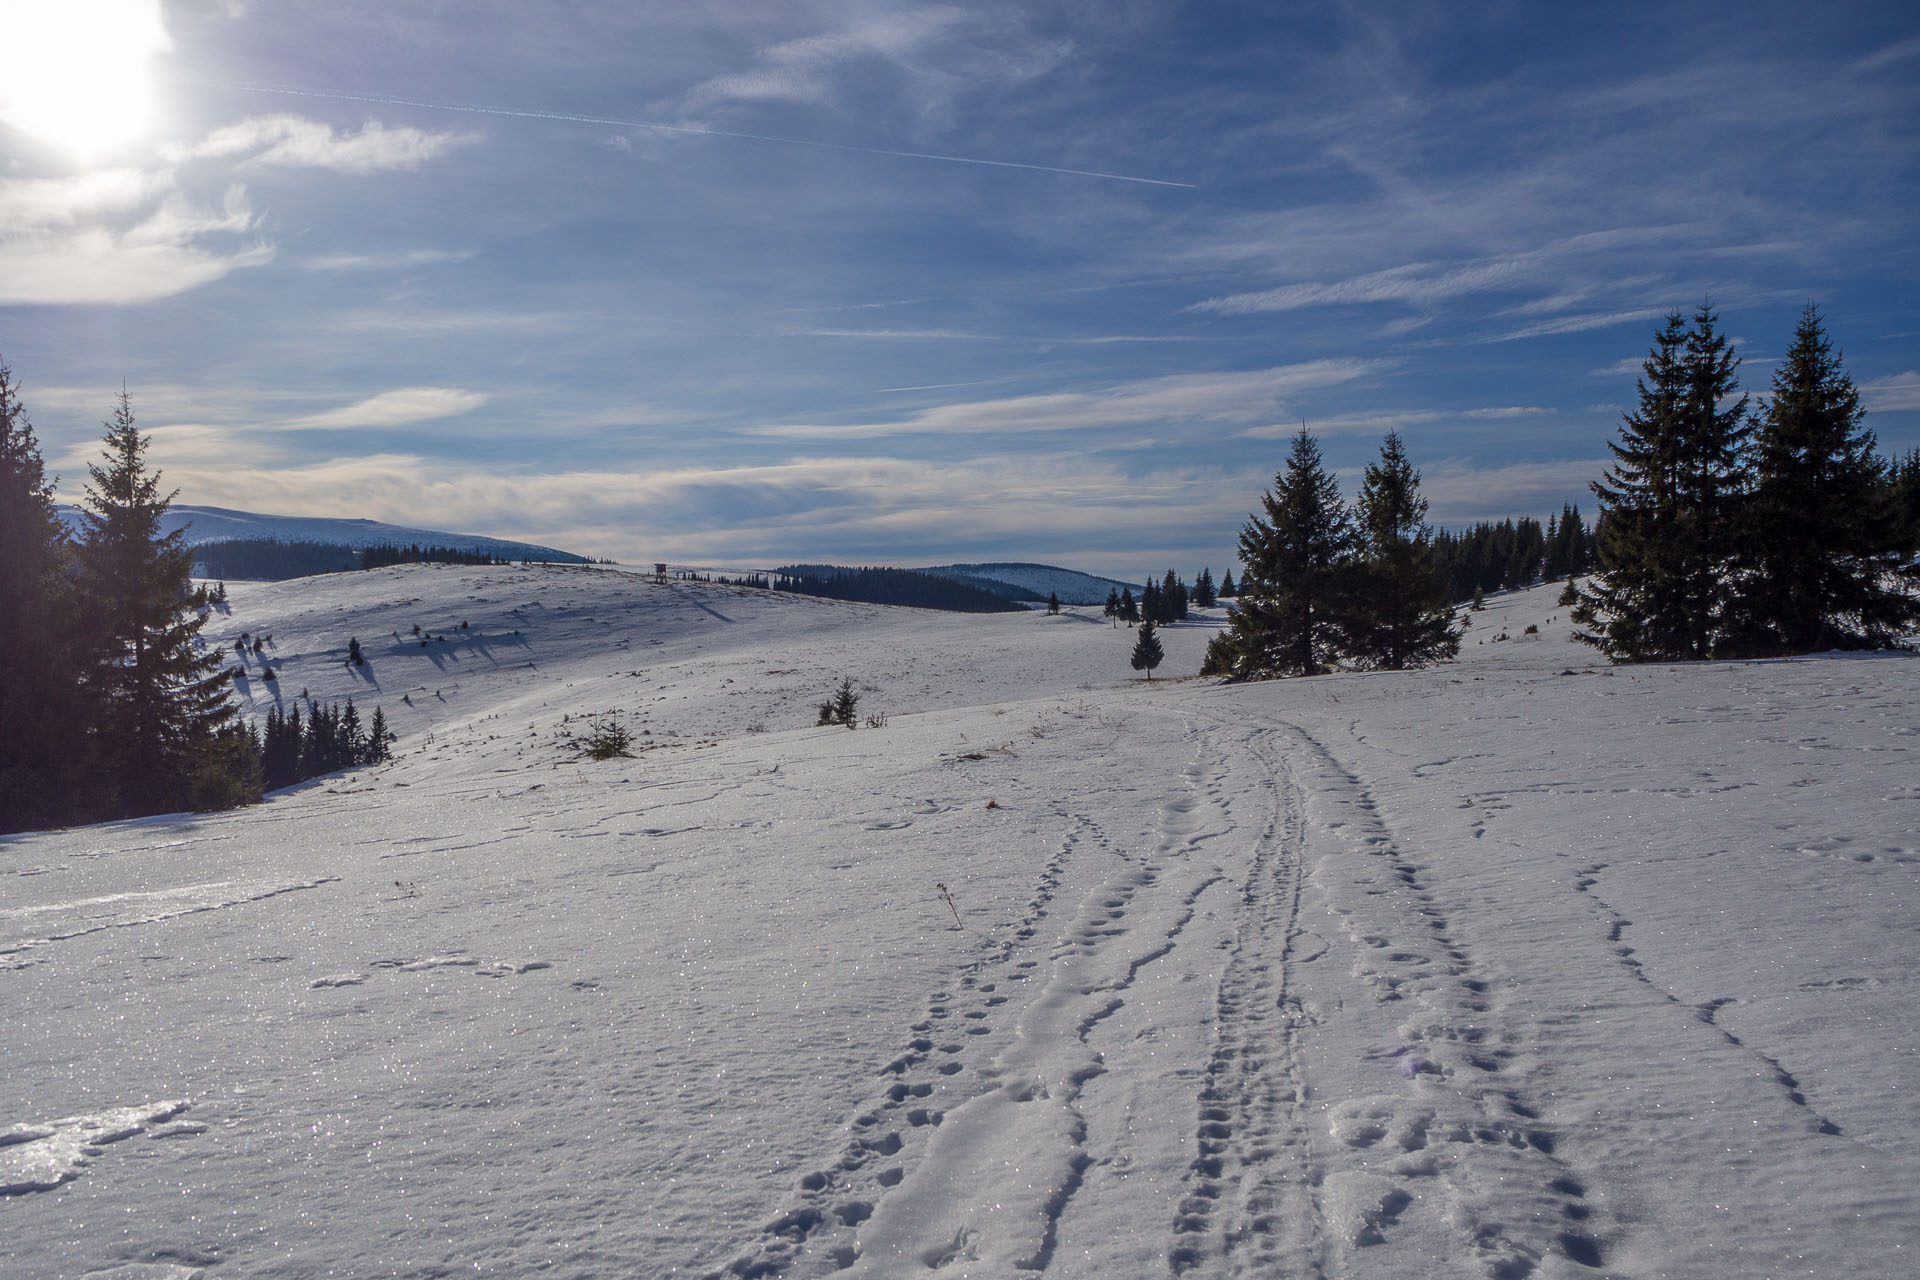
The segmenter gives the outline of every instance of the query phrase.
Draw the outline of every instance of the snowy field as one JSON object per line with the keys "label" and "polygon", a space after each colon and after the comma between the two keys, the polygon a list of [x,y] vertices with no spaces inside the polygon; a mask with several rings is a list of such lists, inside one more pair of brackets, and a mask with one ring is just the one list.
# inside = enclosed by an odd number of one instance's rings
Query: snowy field
{"label": "snowy field", "polygon": [[[614,569],[414,567],[235,588],[209,636],[270,633],[279,680],[243,683],[255,712],[306,690],[383,708],[401,737],[393,764],[317,780],[242,813],[170,817],[0,839],[0,1273],[8,1277],[745,1276],[986,1277],[1911,1276],[1920,1262],[1920,661],[1908,655],[1613,669],[1570,641],[1555,587],[1490,601],[1450,667],[1232,688],[1194,679],[1208,622],[1168,628],[1162,678],[1145,684],[1126,665],[1132,637],[1088,612],[960,617],[640,578]],[[563,738],[618,710],[640,746],[634,759],[572,760]],[[813,728],[816,707],[846,674],[883,727]],[[349,636],[361,639],[370,667],[342,665]]]}

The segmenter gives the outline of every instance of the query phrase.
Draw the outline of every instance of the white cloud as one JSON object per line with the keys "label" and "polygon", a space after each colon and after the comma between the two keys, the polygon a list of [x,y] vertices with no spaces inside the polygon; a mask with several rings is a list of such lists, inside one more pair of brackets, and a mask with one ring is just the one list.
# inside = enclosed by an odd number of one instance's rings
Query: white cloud
{"label": "white cloud", "polygon": [[1883,411],[1920,410],[1920,372],[1910,370],[1861,383],[1859,387],[1863,403],[1868,410]]}
{"label": "white cloud", "polygon": [[274,256],[271,245],[254,244],[221,252],[202,243],[210,237],[243,234],[255,225],[241,188],[233,188],[220,211],[198,209],[177,198],[168,198],[147,219],[123,229],[102,226],[50,228],[0,239],[0,304],[137,304],[171,296],[218,279],[235,270],[263,264]]}
{"label": "white cloud", "polygon": [[409,387],[381,393],[347,406],[296,419],[285,425],[296,428],[329,429],[395,426],[456,416],[469,412],[486,403],[488,397],[483,394],[441,387]]}
{"label": "white cloud", "polygon": [[55,226],[70,225],[83,218],[139,208],[170,188],[167,174],[124,168],[92,171],[64,178],[0,181],[0,235],[11,236]]}
{"label": "white cloud", "polygon": [[1363,359],[1330,359],[1246,372],[1171,375],[1092,391],[1043,394],[934,406],[899,420],[845,424],[782,424],[746,428],[746,434],[777,438],[856,439],[921,433],[942,435],[1062,431],[1201,421],[1247,423],[1278,416],[1287,397],[1298,392],[1355,381],[1386,368],[1389,362]]}
{"label": "white cloud", "polygon": [[339,134],[326,124],[290,114],[279,114],[251,118],[217,130],[194,146],[169,148],[166,156],[175,164],[191,159],[224,157],[252,153],[244,164],[326,168],[341,173],[364,174],[382,171],[416,169],[454,147],[478,141],[479,134],[425,131],[408,126],[389,128],[373,120],[356,133]]}

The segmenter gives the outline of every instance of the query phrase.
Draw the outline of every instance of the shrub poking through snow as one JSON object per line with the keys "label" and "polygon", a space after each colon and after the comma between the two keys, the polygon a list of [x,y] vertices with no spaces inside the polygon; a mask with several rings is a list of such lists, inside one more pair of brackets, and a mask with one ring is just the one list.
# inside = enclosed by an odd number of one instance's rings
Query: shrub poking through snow
{"label": "shrub poking through snow", "polygon": [[631,756],[629,749],[633,740],[631,732],[614,717],[609,716],[594,722],[585,737],[575,739],[575,744],[583,756],[594,760],[605,760]]}
{"label": "shrub poking through snow", "polygon": [[936,883],[935,887],[943,901],[948,907],[954,918],[956,929],[965,929],[957,912],[957,907],[950,892],[944,883]]}

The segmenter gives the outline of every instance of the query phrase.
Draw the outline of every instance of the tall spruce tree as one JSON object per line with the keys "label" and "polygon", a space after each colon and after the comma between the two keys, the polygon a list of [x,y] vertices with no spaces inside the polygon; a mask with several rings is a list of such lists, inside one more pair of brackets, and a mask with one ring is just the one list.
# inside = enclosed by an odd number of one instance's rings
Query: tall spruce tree
{"label": "tall spruce tree", "polygon": [[66,570],[70,551],[35,435],[21,403],[11,370],[0,362],[0,833],[57,824],[73,816],[72,778],[79,766],[77,728],[82,718],[77,702],[70,631],[71,603]]}
{"label": "tall spruce tree", "polygon": [[1325,470],[1317,443],[1304,427],[1294,438],[1286,465],[1262,500],[1262,513],[1252,514],[1239,539],[1244,570],[1229,628],[1210,642],[1202,672],[1244,679],[1320,673],[1341,641],[1342,593],[1354,534],[1334,477]]}
{"label": "tall spruce tree", "polygon": [[1608,442],[1615,459],[1604,479],[1591,485],[1601,504],[1596,547],[1600,579],[1584,588],[1572,616],[1584,630],[1575,634],[1617,661],[1700,659],[1714,653],[1729,625],[1732,599],[1731,572],[1739,545],[1740,449],[1745,436],[1746,397],[1730,404],[1738,362],[1710,306],[1702,305],[1689,328],[1677,311],[1669,314],[1643,365],[1638,410],[1624,416],[1620,442]]}
{"label": "tall spruce tree", "polygon": [[1742,543],[1745,474],[1743,449],[1749,435],[1748,396],[1741,394],[1736,402],[1738,359],[1728,338],[1717,330],[1717,314],[1703,302],[1688,333],[1684,361],[1688,379],[1681,447],[1683,573],[1686,581],[1688,656],[1699,660],[1719,652],[1731,619],[1734,589],[1731,574]]}
{"label": "tall spruce tree", "polygon": [[1394,671],[1450,659],[1458,654],[1461,631],[1454,621],[1449,595],[1425,521],[1428,503],[1419,492],[1419,473],[1411,466],[1397,433],[1389,431],[1382,445],[1380,459],[1366,468],[1355,514],[1361,549],[1347,625],[1349,655],[1364,664]]}
{"label": "tall spruce tree", "polygon": [[1871,431],[1865,428],[1859,394],[1827,337],[1817,309],[1809,303],[1798,324],[1793,345],[1773,374],[1771,395],[1758,417],[1752,452],[1753,484],[1747,515],[1735,630],[1726,648],[1735,653],[1764,654],[1889,647],[1920,620],[1920,576],[1906,565],[1904,524]]}
{"label": "tall spruce tree", "polygon": [[218,736],[235,718],[221,649],[206,650],[197,636],[206,618],[188,604],[191,552],[181,531],[163,535],[160,523],[173,495],[160,496],[158,473],[149,473],[144,459],[148,440],[138,431],[128,395],[123,391],[104,435],[103,464],[90,464],[78,566],[90,652],[86,684],[99,710],[90,728],[95,748],[92,756],[109,810],[134,816],[186,807],[208,791],[207,760],[237,753],[235,744]]}

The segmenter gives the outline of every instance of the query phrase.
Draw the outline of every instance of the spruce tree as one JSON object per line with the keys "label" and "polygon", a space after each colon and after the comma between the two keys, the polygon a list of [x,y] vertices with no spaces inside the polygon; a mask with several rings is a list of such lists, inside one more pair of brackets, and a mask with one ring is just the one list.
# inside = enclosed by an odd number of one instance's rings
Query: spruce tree
{"label": "spruce tree", "polygon": [[1380,459],[1366,468],[1355,512],[1361,547],[1347,632],[1350,655],[1364,664],[1394,670],[1448,660],[1457,655],[1460,635],[1424,520],[1429,504],[1419,492],[1419,473],[1410,464],[1397,433],[1389,431],[1382,445]]}
{"label": "spruce tree", "polygon": [[56,824],[85,812],[74,808],[73,778],[80,765],[77,729],[84,717],[78,704],[70,626],[72,602],[66,571],[70,549],[32,427],[21,404],[11,370],[0,361],[0,834]]}
{"label": "spruce tree", "polygon": [[104,435],[103,464],[90,464],[78,568],[90,649],[85,688],[97,709],[90,727],[104,808],[126,816],[162,812],[192,804],[206,757],[228,758],[238,749],[215,738],[234,718],[222,650],[205,651],[198,634],[206,619],[187,605],[191,552],[181,531],[163,535],[159,526],[173,495],[160,496],[158,473],[149,473],[144,459],[148,441],[137,429],[129,398],[123,391]]}
{"label": "spruce tree", "polygon": [[1156,624],[1152,618],[1147,618],[1140,627],[1130,659],[1132,668],[1137,671],[1145,669],[1149,682],[1152,678],[1152,671],[1164,660],[1164,651],[1157,634]]}
{"label": "spruce tree", "polygon": [[1688,440],[1694,380],[1688,359],[1689,332],[1678,311],[1670,313],[1643,363],[1637,410],[1624,416],[1619,442],[1607,442],[1615,459],[1603,479],[1590,485],[1602,508],[1597,547],[1599,579],[1589,582],[1571,616],[1584,629],[1574,634],[1618,662],[1697,657],[1695,625],[1700,605],[1696,553],[1701,545],[1697,519],[1690,511],[1690,475],[1697,466],[1700,450]]}
{"label": "spruce tree", "polygon": [[1864,415],[1857,391],[1827,337],[1817,309],[1810,303],[1800,319],[1792,346],[1773,374],[1772,393],[1759,415],[1753,450],[1753,481],[1739,581],[1738,624],[1727,648],[1742,655],[1889,647],[1920,620],[1920,579],[1906,563],[1903,523]]}
{"label": "spruce tree", "polygon": [[1717,330],[1717,315],[1703,302],[1688,333],[1684,359],[1688,389],[1680,454],[1683,512],[1681,531],[1682,571],[1686,584],[1687,656],[1700,660],[1718,652],[1730,621],[1733,592],[1730,574],[1740,549],[1745,476],[1742,453],[1749,433],[1747,395],[1732,403],[1740,362],[1728,339]]}
{"label": "spruce tree", "polygon": [[1343,591],[1353,533],[1334,478],[1325,469],[1317,443],[1304,427],[1294,439],[1285,468],[1276,476],[1274,488],[1262,497],[1262,512],[1252,514],[1240,537],[1241,561],[1245,567],[1229,628],[1209,644],[1203,672],[1243,679],[1320,673],[1340,642]]}
{"label": "spruce tree", "polygon": [[370,723],[367,759],[365,763],[383,763],[391,758],[391,744],[393,735],[387,724],[382,707],[377,704]]}
{"label": "spruce tree", "polygon": [[1123,588],[1117,616],[1122,620],[1128,623],[1130,627],[1140,621],[1141,615],[1138,603],[1134,598],[1129,588]]}
{"label": "spruce tree", "polygon": [[1234,597],[1239,593],[1230,571],[1224,571],[1217,594],[1219,599],[1226,599]]}
{"label": "spruce tree", "polygon": [[1217,602],[1216,588],[1208,566],[1203,569],[1196,579],[1192,594],[1192,602],[1195,607],[1204,608],[1212,608]]}

